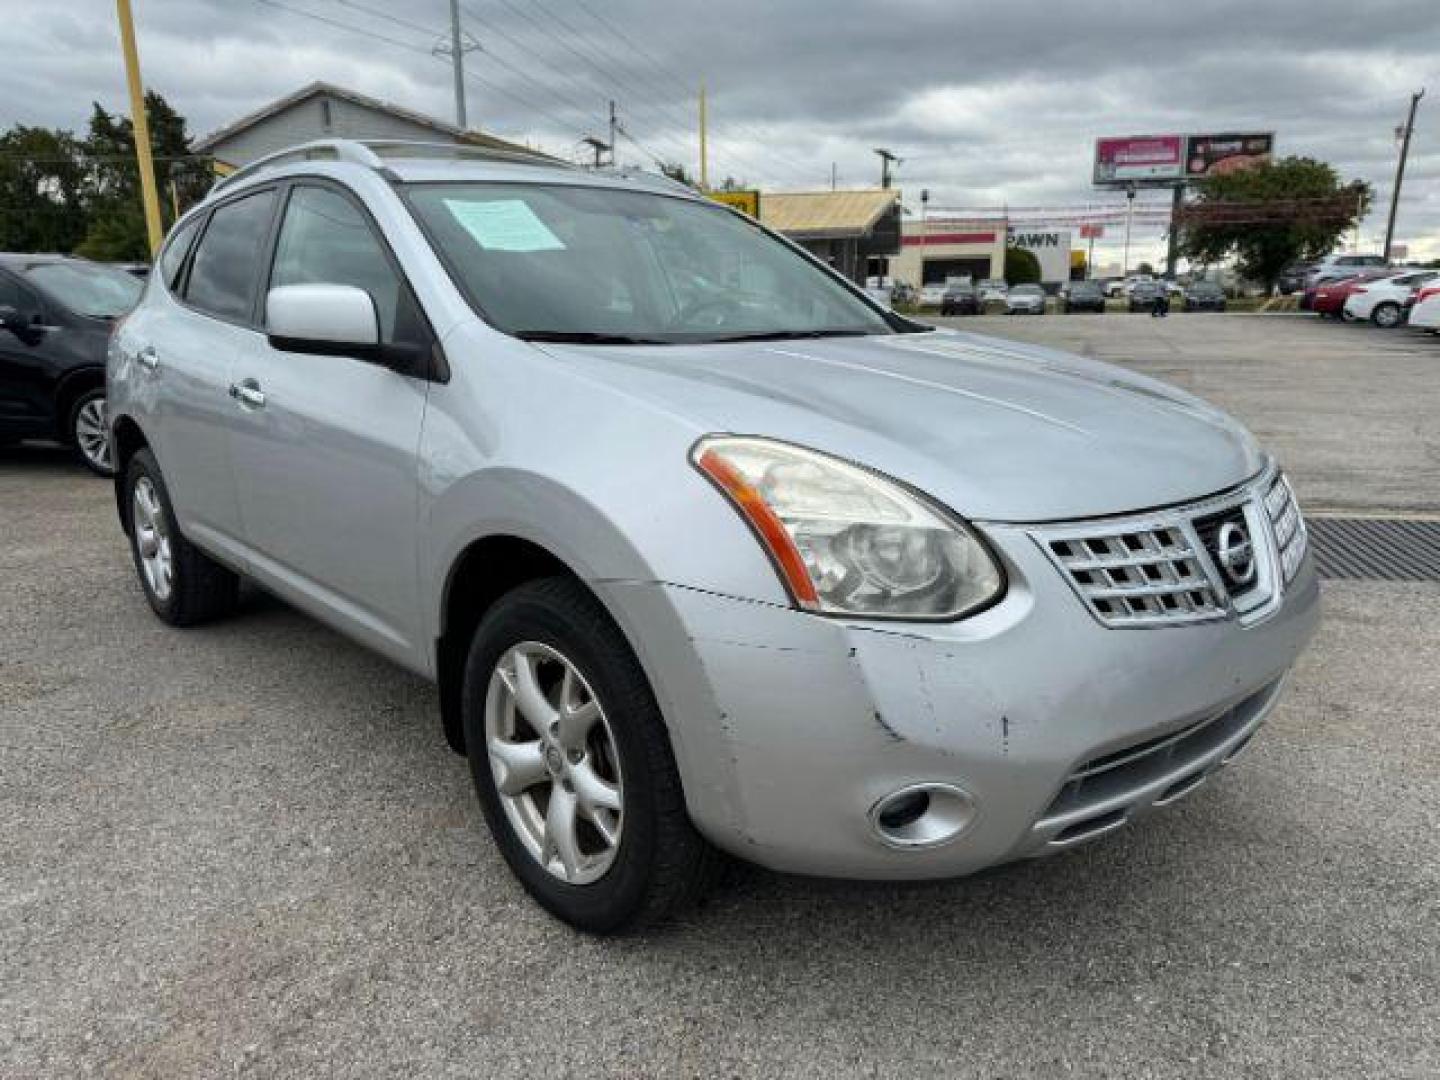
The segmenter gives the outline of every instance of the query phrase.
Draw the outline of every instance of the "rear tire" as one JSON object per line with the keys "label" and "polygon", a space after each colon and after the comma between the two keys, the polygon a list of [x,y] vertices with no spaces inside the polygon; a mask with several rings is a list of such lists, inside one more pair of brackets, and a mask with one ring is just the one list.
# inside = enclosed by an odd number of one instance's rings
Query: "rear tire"
{"label": "rear tire", "polygon": [[[664,720],[645,675],[623,635],[596,599],[576,580],[558,577],[528,582],[501,598],[485,615],[472,640],[464,674],[462,714],[472,776],[486,821],[503,857],[529,894],[549,912],[580,930],[598,934],[617,933],[659,921],[695,902],[711,885],[724,861],[691,824]],[[585,806],[581,770],[590,764],[611,786],[607,796],[618,812],[597,801]],[[552,717],[576,715],[595,706],[584,732],[569,738]],[[551,812],[557,798],[568,801],[554,819]],[[541,696],[519,692],[528,679]],[[586,703],[566,713],[567,700]]]}
{"label": "rear tire", "polygon": [[70,407],[65,434],[79,461],[94,474],[107,478],[114,477],[113,456],[106,412],[106,397],[104,388],[97,387],[82,393]]}
{"label": "rear tire", "polygon": [[171,626],[184,627],[210,621],[231,613],[238,603],[239,576],[207,556],[186,539],[176,523],[173,506],[159,468],[149,448],[143,448],[131,458],[126,471],[123,492],[131,549],[142,589],[155,615]]}

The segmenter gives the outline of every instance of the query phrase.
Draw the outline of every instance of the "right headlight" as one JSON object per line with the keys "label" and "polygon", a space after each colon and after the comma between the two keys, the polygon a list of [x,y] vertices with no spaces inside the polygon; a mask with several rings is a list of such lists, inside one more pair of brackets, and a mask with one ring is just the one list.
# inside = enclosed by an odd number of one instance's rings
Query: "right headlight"
{"label": "right headlight", "polygon": [[696,443],[691,461],[727,496],[761,541],[797,606],[814,612],[862,617],[952,620],[996,602],[1005,590],[1005,578],[995,560],[973,530],[894,481],[830,456],[785,443],[756,437],[709,436]]}

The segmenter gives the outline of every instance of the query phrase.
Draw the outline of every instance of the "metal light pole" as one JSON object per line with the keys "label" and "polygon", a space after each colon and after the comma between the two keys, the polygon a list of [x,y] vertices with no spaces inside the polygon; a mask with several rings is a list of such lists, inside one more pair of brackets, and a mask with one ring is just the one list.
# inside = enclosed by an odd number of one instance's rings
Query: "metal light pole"
{"label": "metal light pole", "polygon": [[1402,132],[1402,141],[1392,193],[1382,254],[1388,260],[1390,256],[1402,183],[1418,105],[1425,92],[1423,88],[1411,96],[1407,120]]}
{"label": "metal light pole", "polygon": [[144,96],[129,0],[117,0],[117,10],[131,106],[132,124],[148,240],[152,255],[159,251],[163,237],[157,184],[155,176]]}
{"label": "metal light pole", "polygon": [[1136,185],[1132,182],[1126,185],[1127,209],[1124,244],[1124,252],[1122,260],[1122,278],[1128,276],[1128,264],[1130,249],[1134,201],[1137,193]]}

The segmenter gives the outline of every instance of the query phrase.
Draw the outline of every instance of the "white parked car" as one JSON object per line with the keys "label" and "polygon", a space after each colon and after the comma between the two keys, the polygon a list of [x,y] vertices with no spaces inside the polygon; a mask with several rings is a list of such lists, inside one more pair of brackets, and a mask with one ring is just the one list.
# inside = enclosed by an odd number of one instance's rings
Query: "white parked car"
{"label": "white parked car", "polygon": [[1385,269],[1389,264],[1384,255],[1372,254],[1340,254],[1328,256],[1316,263],[1306,279],[1305,284],[1310,287],[1356,274]]}
{"label": "white parked car", "polygon": [[937,306],[941,304],[947,286],[942,283],[927,283],[920,289],[920,304],[928,306]]}
{"label": "white parked car", "polygon": [[1148,283],[1154,280],[1153,276],[1148,274],[1135,274],[1122,279],[1116,279],[1109,282],[1105,287],[1107,297],[1128,297],[1136,285],[1142,283]]}
{"label": "white parked car", "polygon": [[1009,291],[1005,301],[1007,314],[1044,314],[1046,310],[1047,298],[1042,286],[1034,284],[1022,284]]}
{"label": "white parked car", "polygon": [[1430,330],[1440,334],[1440,280],[1430,284],[1420,290],[1410,313],[1409,323],[1413,327]]}
{"label": "white parked car", "polygon": [[1419,288],[1440,276],[1436,271],[1422,271],[1401,274],[1368,282],[1352,289],[1344,304],[1344,316],[1350,319],[1369,319],[1378,326],[1385,328],[1395,327],[1405,321],[1406,311]]}
{"label": "white parked car", "polygon": [[1006,282],[1001,279],[984,279],[978,284],[981,305],[991,302],[1005,302],[1008,296],[1009,288]]}

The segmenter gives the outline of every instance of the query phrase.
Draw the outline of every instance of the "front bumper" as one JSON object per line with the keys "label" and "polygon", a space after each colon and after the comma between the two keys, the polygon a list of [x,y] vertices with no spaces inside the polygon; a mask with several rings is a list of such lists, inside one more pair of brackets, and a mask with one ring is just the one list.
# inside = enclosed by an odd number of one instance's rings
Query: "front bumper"
{"label": "front bumper", "polygon": [[[964,875],[994,864],[1063,849],[1104,834],[1186,794],[1238,752],[1278,700],[1286,675],[1317,626],[1319,586],[1310,554],[1272,612],[1249,626],[1232,619],[1144,629],[1106,628],[1093,617],[1022,526],[984,527],[1005,565],[1011,586],[1002,604],[954,624],[857,623],[657,583],[607,582],[598,586],[640,653],[670,724],[692,818],[711,841],[742,858],[783,871],[856,878],[928,878]],[[975,801],[974,823],[947,845],[900,851],[878,838],[869,813],[886,795],[919,782],[957,785]]]}

